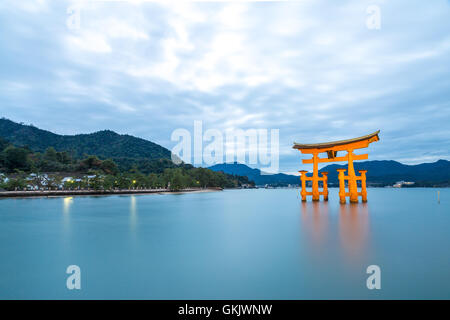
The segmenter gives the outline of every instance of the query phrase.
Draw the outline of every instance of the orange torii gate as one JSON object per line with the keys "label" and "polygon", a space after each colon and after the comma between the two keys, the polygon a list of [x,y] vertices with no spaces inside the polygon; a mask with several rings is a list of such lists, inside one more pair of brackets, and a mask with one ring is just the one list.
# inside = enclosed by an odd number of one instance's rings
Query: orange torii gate
{"label": "orange torii gate", "polygon": [[[303,170],[299,171],[301,174],[301,193],[302,201],[306,201],[306,195],[312,195],[312,201],[319,201],[321,194],[326,202],[328,199],[327,172],[322,172],[322,177],[319,177],[318,167],[318,163],[348,161],[348,175],[345,174],[346,169],[338,169],[339,187],[339,195],[341,204],[346,202],[346,196],[350,196],[350,202],[358,202],[358,196],[361,196],[363,202],[367,202],[366,179],[366,170],[359,170],[360,176],[356,176],[353,164],[353,160],[364,160],[368,159],[368,154],[357,155],[352,152],[356,149],[367,148],[371,142],[379,141],[379,135],[380,129],[372,134],[352,139],[313,144],[299,144],[294,142],[293,148],[300,150],[302,154],[312,154],[312,159],[306,159],[302,160],[303,164],[313,164],[313,177],[306,177],[307,171]],[[306,189],[306,181],[312,181],[312,191],[307,193]],[[338,157],[337,154],[340,151],[346,151],[347,155]],[[357,189],[357,180],[361,181],[361,193]],[[319,158],[319,154],[327,152],[327,158]],[[319,191],[319,181],[323,182],[323,188],[322,192]],[[345,189],[345,181],[348,180],[348,193]]]}

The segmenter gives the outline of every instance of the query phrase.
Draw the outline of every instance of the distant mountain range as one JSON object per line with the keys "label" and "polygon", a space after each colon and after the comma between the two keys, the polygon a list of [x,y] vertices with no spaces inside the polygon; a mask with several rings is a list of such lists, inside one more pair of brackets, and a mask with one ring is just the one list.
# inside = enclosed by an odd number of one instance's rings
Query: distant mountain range
{"label": "distant mountain range", "polygon": [[109,130],[100,131],[88,134],[66,135],[59,135],[45,130],[39,129],[31,125],[20,124],[7,119],[2,118],[0,121],[0,136],[16,146],[26,146],[33,151],[41,152],[45,151],[48,147],[52,147],[59,151],[67,151],[71,153],[74,158],[81,158],[85,154],[98,156],[100,158],[117,158],[140,159],[156,160],[157,159],[171,159],[171,152],[167,149],[150,141],[128,135],[121,135]]}
{"label": "distant mountain range", "polygon": [[[415,181],[417,186],[444,185],[450,185],[450,161],[444,160],[439,160],[433,163],[426,163],[415,165],[407,165],[391,160],[384,160],[382,161],[374,161],[354,162],[355,171],[362,170],[368,170],[367,175],[367,180],[369,184],[376,185],[391,185],[398,181]],[[254,181],[258,185],[275,185],[298,184],[300,180],[298,176],[283,174],[265,175],[258,169],[254,169],[239,163],[227,163],[225,164],[218,164],[209,168],[212,170],[232,174],[243,175]],[[319,170],[320,173],[327,170],[330,184],[338,184],[338,174],[336,170],[342,168],[346,169],[348,165],[331,164]]]}
{"label": "distant mountain range", "polygon": [[299,177],[282,173],[269,175],[261,174],[261,170],[251,168],[246,165],[239,163],[231,163],[217,164],[208,168],[214,171],[221,171],[225,173],[243,176],[247,176],[250,180],[254,181],[256,185],[263,185],[267,184],[272,185],[276,185],[299,184]]}
{"label": "distant mountain range", "polygon": [[[441,160],[431,163],[425,163],[414,165],[407,165],[391,160],[383,160],[379,161],[375,160],[373,161],[354,162],[355,171],[358,175],[358,170],[368,170],[367,174],[367,181],[374,183],[391,184],[400,181],[410,181],[424,183],[435,183],[439,184],[444,183],[450,183],[450,161],[445,160]],[[348,165],[331,164],[318,171],[320,172],[325,171],[329,172],[328,177],[331,182],[338,182],[338,174],[336,170],[341,168],[346,169]]]}

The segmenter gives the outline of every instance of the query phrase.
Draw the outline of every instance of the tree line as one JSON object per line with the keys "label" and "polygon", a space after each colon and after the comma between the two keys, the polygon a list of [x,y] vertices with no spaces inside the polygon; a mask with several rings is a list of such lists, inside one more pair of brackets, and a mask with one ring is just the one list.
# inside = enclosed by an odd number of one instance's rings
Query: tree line
{"label": "tree line", "polygon": [[185,164],[177,165],[166,159],[147,161],[140,159],[133,163],[130,159],[119,165],[112,159],[101,159],[92,155],[86,155],[81,159],[74,159],[67,151],[57,151],[51,146],[44,153],[34,152],[26,147],[17,147],[0,138],[0,172],[5,172],[9,179],[0,180],[0,188],[8,190],[23,190],[30,186],[40,189],[64,189],[68,190],[83,189],[103,190],[126,189],[141,189],[168,188],[172,190],[179,190],[191,187],[198,187],[205,188],[210,187],[233,188],[245,185],[255,186],[253,182],[246,177],[226,174],[222,172],[216,172],[206,168],[197,168]]}

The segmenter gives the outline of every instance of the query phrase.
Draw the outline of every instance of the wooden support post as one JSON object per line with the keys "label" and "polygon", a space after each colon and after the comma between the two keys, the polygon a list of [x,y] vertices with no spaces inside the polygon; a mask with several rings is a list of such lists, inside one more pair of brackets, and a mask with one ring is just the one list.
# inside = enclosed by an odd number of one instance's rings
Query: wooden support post
{"label": "wooden support post", "polygon": [[358,203],[358,197],[357,184],[356,177],[353,164],[353,149],[348,149],[348,182],[350,197],[350,202],[353,203]]}
{"label": "wooden support post", "polygon": [[327,180],[328,180],[327,176],[328,172],[322,172],[323,180],[323,197],[324,201],[328,201],[328,191]]}
{"label": "wooden support post", "polygon": [[313,170],[312,189],[312,200],[315,201],[319,201],[320,199],[319,187],[318,166],[318,153],[314,153],[313,156]]}
{"label": "wooden support post", "polygon": [[302,171],[299,171],[301,175],[300,177],[301,181],[301,195],[302,201],[306,201],[306,173],[309,171],[304,170],[300,170]]}
{"label": "wooden support post", "polygon": [[361,175],[361,190],[362,202],[367,202],[367,198],[366,181],[366,174],[367,170],[359,170],[359,172]]}
{"label": "wooden support post", "polygon": [[346,169],[337,169],[338,173],[339,185],[339,195],[341,205],[346,203],[346,198],[345,193],[346,195],[345,186],[345,173]]}

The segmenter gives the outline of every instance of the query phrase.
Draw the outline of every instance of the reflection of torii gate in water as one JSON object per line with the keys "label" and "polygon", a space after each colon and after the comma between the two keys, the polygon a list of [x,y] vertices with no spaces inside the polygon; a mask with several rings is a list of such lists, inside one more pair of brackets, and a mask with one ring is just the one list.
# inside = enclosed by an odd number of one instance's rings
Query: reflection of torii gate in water
{"label": "reflection of torii gate in water", "polygon": [[[343,161],[348,161],[348,175],[345,174],[346,169],[336,169],[339,173],[339,195],[341,204],[346,202],[346,196],[350,196],[350,202],[358,202],[358,196],[361,196],[363,202],[367,202],[366,179],[366,170],[359,170],[360,176],[356,176],[353,164],[353,160],[364,160],[368,159],[368,154],[357,155],[352,152],[356,149],[367,148],[371,142],[380,140],[378,136],[380,130],[368,135],[352,139],[313,144],[302,144],[294,143],[293,148],[300,150],[302,154],[312,154],[313,158],[302,160],[303,164],[313,164],[313,177],[306,177],[307,171],[303,170],[299,171],[301,174],[301,191],[302,201],[306,201],[306,195],[312,195],[312,201],[319,201],[320,195],[323,195],[324,200],[328,200],[327,172],[322,172],[322,177],[319,177],[318,167],[318,163],[334,162]],[[306,192],[306,181],[312,181],[312,192]],[[347,155],[338,157],[336,153],[340,151],[346,151]],[[327,158],[319,158],[318,154],[327,152]],[[357,180],[361,181],[361,193],[357,189]],[[319,192],[319,181],[323,182],[323,191]],[[345,181],[348,181],[348,193],[345,189]]]}

